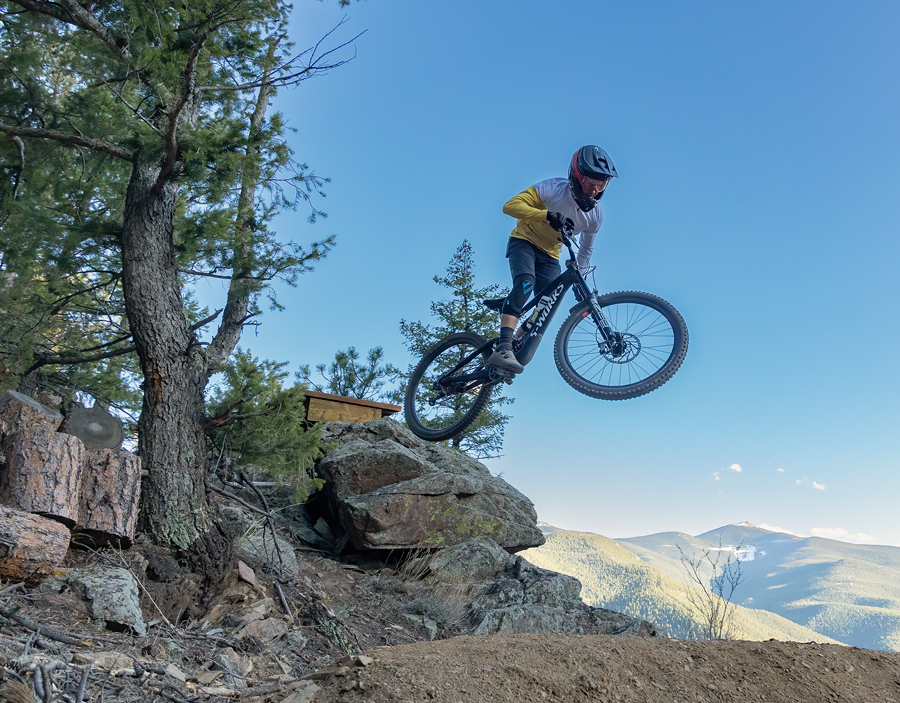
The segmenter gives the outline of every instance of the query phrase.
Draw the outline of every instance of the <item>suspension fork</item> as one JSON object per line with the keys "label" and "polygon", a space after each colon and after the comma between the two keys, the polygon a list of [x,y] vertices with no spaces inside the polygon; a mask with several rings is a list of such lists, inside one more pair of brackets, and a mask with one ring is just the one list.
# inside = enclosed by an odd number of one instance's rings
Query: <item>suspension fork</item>
{"label": "suspension fork", "polygon": [[586,300],[590,302],[590,315],[604,339],[608,344],[615,344],[620,336],[613,330],[611,325],[605,316],[598,302],[598,295],[595,291],[591,292],[586,282],[577,267],[572,269],[576,276],[576,280],[573,287],[573,291],[578,302],[582,302]]}

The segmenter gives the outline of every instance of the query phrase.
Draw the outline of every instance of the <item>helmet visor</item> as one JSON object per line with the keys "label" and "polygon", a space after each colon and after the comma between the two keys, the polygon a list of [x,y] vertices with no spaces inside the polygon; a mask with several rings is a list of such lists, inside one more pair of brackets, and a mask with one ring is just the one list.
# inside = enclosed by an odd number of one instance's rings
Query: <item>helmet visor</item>
{"label": "helmet visor", "polygon": [[585,195],[595,199],[599,197],[608,185],[610,178],[592,178],[587,176],[583,176],[580,180],[580,184]]}

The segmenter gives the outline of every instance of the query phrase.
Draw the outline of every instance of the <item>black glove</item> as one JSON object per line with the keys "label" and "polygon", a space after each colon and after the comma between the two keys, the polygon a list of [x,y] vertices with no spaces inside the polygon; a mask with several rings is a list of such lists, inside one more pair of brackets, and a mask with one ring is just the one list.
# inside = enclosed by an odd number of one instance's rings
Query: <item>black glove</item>
{"label": "black glove", "polygon": [[571,234],[574,230],[574,222],[572,219],[565,217],[561,212],[548,212],[547,219],[548,224],[556,231],[562,234]]}

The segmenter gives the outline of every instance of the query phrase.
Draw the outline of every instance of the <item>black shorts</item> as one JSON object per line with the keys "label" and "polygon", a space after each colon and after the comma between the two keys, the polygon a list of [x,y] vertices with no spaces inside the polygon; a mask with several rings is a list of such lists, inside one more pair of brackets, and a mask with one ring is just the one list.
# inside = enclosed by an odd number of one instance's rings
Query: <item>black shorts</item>
{"label": "black shorts", "polygon": [[506,252],[513,281],[520,275],[529,274],[535,278],[535,294],[539,293],[554,279],[562,273],[559,261],[525,239],[510,236]]}

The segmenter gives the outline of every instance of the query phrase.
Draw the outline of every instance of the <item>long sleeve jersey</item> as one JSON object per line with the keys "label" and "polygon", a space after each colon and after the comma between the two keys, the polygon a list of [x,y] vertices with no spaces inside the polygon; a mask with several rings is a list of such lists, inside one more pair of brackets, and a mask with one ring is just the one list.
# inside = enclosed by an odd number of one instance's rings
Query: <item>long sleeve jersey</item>
{"label": "long sleeve jersey", "polygon": [[596,235],[602,223],[602,210],[599,205],[587,212],[582,211],[573,200],[566,178],[557,178],[542,181],[511,198],[503,207],[503,212],[517,219],[516,225],[510,236],[527,240],[554,258],[559,259],[562,246],[558,239],[559,235],[547,222],[548,211],[556,211],[573,220],[576,233],[581,233],[577,261],[579,267],[585,267],[589,265]]}

